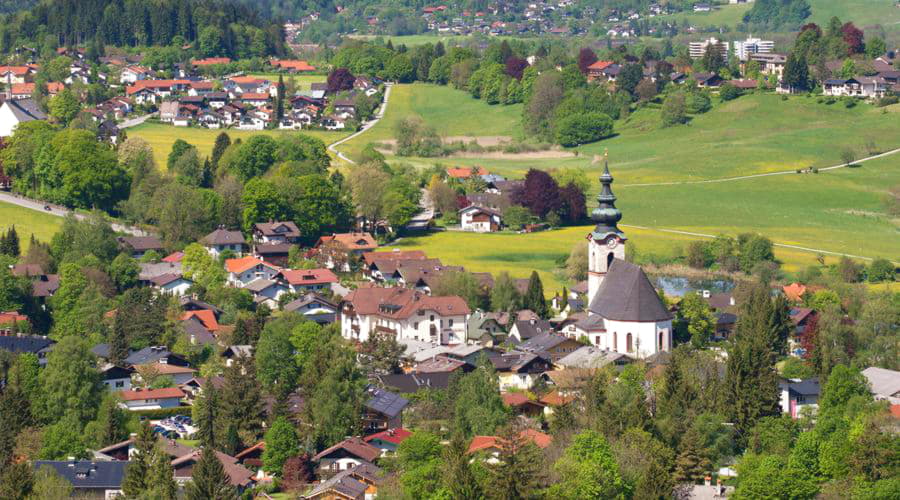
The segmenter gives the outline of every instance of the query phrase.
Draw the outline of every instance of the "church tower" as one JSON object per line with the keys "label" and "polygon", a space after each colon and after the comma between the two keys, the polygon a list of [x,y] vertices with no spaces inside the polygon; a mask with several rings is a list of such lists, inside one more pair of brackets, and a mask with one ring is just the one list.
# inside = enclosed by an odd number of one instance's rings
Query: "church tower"
{"label": "church tower", "polygon": [[588,304],[592,302],[598,291],[614,258],[625,260],[625,243],[627,238],[617,226],[617,222],[621,220],[622,214],[615,206],[616,197],[611,190],[613,179],[609,171],[607,158],[604,157],[604,171],[600,178],[602,189],[597,198],[599,205],[591,214],[591,218],[596,224],[595,228],[588,236]]}

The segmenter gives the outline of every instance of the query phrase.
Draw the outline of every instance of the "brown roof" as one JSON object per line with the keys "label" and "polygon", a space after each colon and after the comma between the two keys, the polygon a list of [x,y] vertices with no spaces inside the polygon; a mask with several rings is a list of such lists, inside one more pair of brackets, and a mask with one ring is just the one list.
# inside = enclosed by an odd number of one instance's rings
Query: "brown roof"
{"label": "brown roof", "polygon": [[294,285],[310,285],[336,283],[339,281],[338,277],[330,270],[322,268],[323,269],[288,269],[282,270],[282,275],[289,284]]}
{"label": "brown roof", "polygon": [[340,233],[329,236],[323,236],[319,238],[318,246],[329,241],[336,241],[342,244],[349,250],[372,250],[377,249],[378,245],[374,238],[369,233],[361,232],[355,232],[351,233]]}
{"label": "brown roof", "polygon": [[[300,230],[293,221],[274,221],[276,222],[258,223],[254,224],[254,230],[257,231],[266,236],[300,237]],[[282,229],[281,231],[277,231],[277,229]]]}
{"label": "brown roof", "polygon": [[543,405],[539,402],[530,400],[525,394],[518,392],[508,392],[501,395],[504,404],[511,407],[518,407],[530,404],[541,406]]}
{"label": "brown roof", "polygon": [[662,303],[656,291],[643,271],[640,267],[620,259],[614,259],[606,276],[592,300],[589,307],[590,311],[606,319],[622,321],[649,322],[671,320],[672,316]]}
{"label": "brown roof", "polygon": [[154,368],[159,375],[173,374],[194,373],[198,370],[188,367],[159,363],[153,363],[149,364],[139,365],[134,366],[137,370],[148,369],[153,370]]}
{"label": "brown roof", "polygon": [[317,461],[336,451],[342,449],[361,459],[371,462],[380,456],[381,450],[367,443],[362,439],[358,437],[351,437],[340,442],[324,450],[312,458]]}
{"label": "brown roof", "polygon": [[183,398],[185,395],[181,389],[177,388],[164,388],[160,389],[146,389],[126,390],[120,391],[120,397],[125,401],[134,401],[150,399]]}
{"label": "brown roof", "polygon": [[[238,486],[243,487],[249,485],[255,481],[253,479],[254,473],[240,464],[236,458],[218,451],[214,452],[222,465],[225,472],[229,477],[229,481],[232,486]],[[202,450],[198,449],[186,455],[173,460],[170,464],[177,470],[180,466],[199,461]]]}
{"label": "brown roof", "polygon": [[395,249],[390,251],[372,252],[367,252],[362,255],[364,262],[369,265],[376,261],[395,260],[422,260],[427,258],[426,254],[420,250],[416,250],[402,251]]}
{"label": "brown roof", "polygon": [[470,309],[463,298],[456,296],[430,296],[418,291],[398,287],[386,288],[369,287],[371,288],[358,288],[347,295],[344,302],[350,304],[356,313],[364,315],[377,315],[388,318],[403,319],[408,318],[419,312],[433,311],[442,316],[470,314]]}

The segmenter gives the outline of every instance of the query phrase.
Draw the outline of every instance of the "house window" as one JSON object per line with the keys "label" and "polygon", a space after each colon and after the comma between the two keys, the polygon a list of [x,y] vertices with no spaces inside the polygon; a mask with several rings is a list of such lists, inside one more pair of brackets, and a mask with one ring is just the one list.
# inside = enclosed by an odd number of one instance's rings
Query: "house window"
{"label": "house window", "polygon": [[626,346],[627,352],[633,352],[633,345],[632,334],[628,333],[626,337]]}
{"label": "house window", "polygon": [[453,319],[450,319],[449,322],[449,327],[453,327]]}
{"label": "house window", "polygon": [[124,387],[124,381],[116,381],[115,383],[115,387],[118,388]]}
{"label": "house window", "polygon": [[617,332],[614,332],[613,335],[613,349],[614,351],[618,351],[617,340]]}
{"label": "house window", "polygon": [[417,322],[416,321],[413,325],[414,330],[415,329],[419,329],[418,328],[419,323]]}
{"label": "house window", "polygon": [[430,321],[433,321],[431,322],[435,321],[435,319],[434,315],[431,315],[430,317]]}

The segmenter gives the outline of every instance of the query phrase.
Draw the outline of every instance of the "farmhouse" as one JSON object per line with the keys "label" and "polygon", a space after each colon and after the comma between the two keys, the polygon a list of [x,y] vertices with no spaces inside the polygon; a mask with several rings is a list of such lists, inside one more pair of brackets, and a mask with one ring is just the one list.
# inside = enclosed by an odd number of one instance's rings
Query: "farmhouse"
{"label": "farmhouse", "polygon": [[461,229],[469,231],[480,232],[495,232],[499,230],[502,222],[501,213],[497,210],[474,205],[459,210],[460,222]]}
{"label": "farmhouse", "polygon": [[466,339],[466,327],[470,310],[464,300],[457,296],[432,297],[421,292],[398,287],[384,288],[367,287],[353,290],[346,296],[341,304],[341,328],[343,337],[363,342],[376,333],[383,332],[393,335],[398,340],[416,340],[444,344],[460,343]]}
{"label": "farmhouse", "polygon": [[200,240],[200,241],[211,255],[216,258],[224,251],[229,250],[237,255],[242,255],[244,248],[244,235],[239,231],[233,231],[224,229],[224,227],[220,227]]}
{"label": "farmhouse", "polygon": [[883,97],[888,90],[889,86],[886,80],[878,75],[874,77],[858,77],[846,79],[827,79],[823,84],[823,95],[835,96],[840,97],[844,96],[870,98],[878,98]]}

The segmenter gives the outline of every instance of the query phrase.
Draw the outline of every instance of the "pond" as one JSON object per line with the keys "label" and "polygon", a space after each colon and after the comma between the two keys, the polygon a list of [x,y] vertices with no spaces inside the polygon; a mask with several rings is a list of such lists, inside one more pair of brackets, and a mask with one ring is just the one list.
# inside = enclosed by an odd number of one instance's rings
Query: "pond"
{"label": "pond", "polygon": [[729,292],[734,289],[735,285],[733,281],[726,279],[692,279],[684,277],[672,276],[663,276],[655,278],[654,283],[657,288],[663,290],[667,296],[680,297],[688,293],[703,290],[708,290],[711,294]]}

